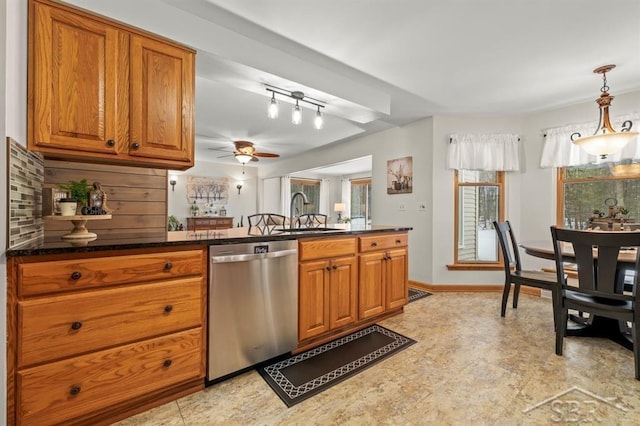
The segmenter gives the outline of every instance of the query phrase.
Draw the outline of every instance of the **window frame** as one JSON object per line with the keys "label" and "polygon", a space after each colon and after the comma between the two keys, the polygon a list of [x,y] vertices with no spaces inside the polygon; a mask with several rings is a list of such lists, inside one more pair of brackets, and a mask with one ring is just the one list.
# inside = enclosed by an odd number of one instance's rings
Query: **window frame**
{"label": "window frame", "polygon": [[460,219],[460,210],[461,206],[460,193],[460,187],[467,187],[493,186],[498,188],[498,213],[499,221],[504,221],[505,213],[505,202],[506,194],[505,190],[506,172],[502,171],[495,171],[496,175],[496,182],[459,182],[459,171],[455,169],[454,180],[454,235],[453,239],[454,243],[453,263],[446,266],[450,270],[499,270],[503,269],[503,262],[501,250],[498,249],[498,259],[495,261],[460,261],[458,257],[459,255],[459,236],[461,223]]}
{"label": "window frame", "polygon": [[564,226],[564,211],[565,189],[565,183],[583,183],[588,182],[611,181],[634,179],[640,179],[640,174],[622,174],[618,176],[606,176],[569,179],[567,177],[567,167],[557,167],[556,180],[556,226],[560,227]]}

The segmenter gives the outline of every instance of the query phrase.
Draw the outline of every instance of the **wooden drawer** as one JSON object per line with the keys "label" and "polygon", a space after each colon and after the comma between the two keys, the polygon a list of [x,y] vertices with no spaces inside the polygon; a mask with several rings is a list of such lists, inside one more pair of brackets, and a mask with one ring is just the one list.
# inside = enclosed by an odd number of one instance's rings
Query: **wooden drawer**
{"label": "wooden drawer", "polygon": [[189,276],[203,276],[202,250],[191,250],[159,253],[106,257],[72,260],[64,260],[34,263],[24,263],[19,265],[18,272],[19,282],[18,291],[20,296],[30,296],[40,294],[92,288],[96,287]]}
{"label": "wooden drawer", "polygon": [[359,248],[360,252],[366,252],[378,250],[384,250],[399,247],[407,246],[408,242],[408,234],[404,233],[398,234],[380,234],[372,236],[367,236],[359,237]]}
{"label": "wooden drawer", "polygon": [[204,376],[201,366],[201,327],[167,336],[131,344],[19,371],[17,375],[17,384],[18,424],[41,425],[59,424],[65,421],[126,400],[130,398],[164,388],[179,382]]}
{"label": "wooden drawer", "polygon": [[171,281],[118,288],[18,302],[18,368],[129,342],[202,325],[202,278],[190,278]]}
{"label": "wooden drawer", "polygon": [[356,250],[356,238],[325,238],[327,239],[307,240],[299,241],[299,261],[314,259],[327,258],[345,255],[355,254]]}

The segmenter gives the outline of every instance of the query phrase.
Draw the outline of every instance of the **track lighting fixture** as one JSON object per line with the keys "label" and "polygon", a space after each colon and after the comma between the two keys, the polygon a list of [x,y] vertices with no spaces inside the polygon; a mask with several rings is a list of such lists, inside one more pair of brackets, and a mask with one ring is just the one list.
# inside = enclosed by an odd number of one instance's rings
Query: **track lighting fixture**
{"label": "track lighting fixture", "polygon": [[295,91],[291,92],[272,86],[270,86],[265,89],[273,93],[268,106],[268,117],[274,119],[278,117],[278,103],[275,94],[286,96],[296,101],[292,111],[291,120],[293,124],[297,125],[302,122],[302,107],[300,106],[300,102],[305,102],[314,106],[317,108],[314,120],[314,127],[320,130],[323,126],[323,117],[320,108],[324,108],[325,106],[322,101],[306,96],[300,91]]}
{"label": "track lighting fixture", "polygon": [[314,120],[314,127],[318,130],[322,129],[323,125],[323,119],[321,111],[320,113],[320,109],[318,106]]}
{"label": "track lighting fixture", "polygon": [[272,97],[269,104],[268,111],[268,117],[272,119],[274,119],[278,117],[278,104],[276,99],[275,98],[275,93],[272,93]]}

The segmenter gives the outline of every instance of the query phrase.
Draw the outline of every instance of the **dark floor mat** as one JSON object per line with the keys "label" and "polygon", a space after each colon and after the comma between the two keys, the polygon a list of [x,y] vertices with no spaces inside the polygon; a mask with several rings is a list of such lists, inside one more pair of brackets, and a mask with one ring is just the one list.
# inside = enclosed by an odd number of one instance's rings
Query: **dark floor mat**
{"label": "dark floor mat", "polygon": [[416,300],[432,295],[433,294],[419,289],[413,288],[409,288],[409,293],[408,302],[410,303]]}
{"label": "dark floor mat", "polygon": [[317,394],[413,344],[415,341],[378,325],[374,325],[313,349],[257,369],[259,373],[285,403],[289,407]]}

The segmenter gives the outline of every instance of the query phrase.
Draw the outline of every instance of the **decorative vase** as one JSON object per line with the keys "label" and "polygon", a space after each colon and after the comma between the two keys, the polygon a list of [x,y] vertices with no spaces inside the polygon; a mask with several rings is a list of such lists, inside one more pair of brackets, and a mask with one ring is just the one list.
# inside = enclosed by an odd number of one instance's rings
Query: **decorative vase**
{"label": "decorative vase", "polygon": [[76,215],[77,203],[78,202],[72,199],[59,199],[58,203],[60,207],[60,212],[62,216],[72,216]]}

